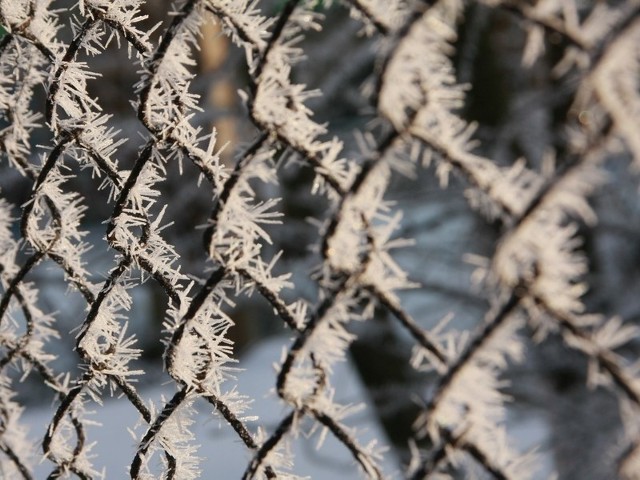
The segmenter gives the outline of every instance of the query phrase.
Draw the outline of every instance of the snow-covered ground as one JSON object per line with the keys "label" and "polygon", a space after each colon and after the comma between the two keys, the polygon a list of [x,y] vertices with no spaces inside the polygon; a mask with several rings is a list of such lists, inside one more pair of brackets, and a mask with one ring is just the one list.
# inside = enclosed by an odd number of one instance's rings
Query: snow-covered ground
{"label": "snow-covered ground", "polygon": [[[94,463],[97,469],[105,469],[107,479],[128,478],[127,469],[135,455],[136,444],[128,430],[137,424],[139,416],[131,404],[124,399],[109,399],[101,406],[95,405],[95,414],[91,418],[102,425],[88,427],[88,442],[96,442],[91,451],[95,454]],[[251,458],[250,453],[230,427],[211,413],[211,409],[205,402],[196,405],[198,413],[192,428],[196,441],[200,446],[199,455],[202,459],[202,478],[214,478],[223,480],[240,478]],[[239,389],[242,393],[256,400],[249,415],[259,415],[258,422],[270,432],[288,412],[270,391],[273,387],[275,378],[273,365],[280,357],[282,346],[289,343],[283,337],[274,337],[257,344],[241,361],[242,371],[237,374]],[[295,473],[315,479],[356,479],[361,477],[348,450],[328,435],[320,450],[316,449],[317,433],[310,438],[300,437],[294,443]],[[348,363],[342,363],[334,370],[333,383],[337,388],[336,399],[341,403],[367,403],[365,392],[357,376]],[[358,436],[363,444],[374,438],[384,441],[384,435],[372,412],[366,408],[352,418],[353,424],[362,434]],[[28,408],[22,420],[30,426],[31,438],[42,438],[52,415],[52,408]],[[168,398],[174,391],[171,384],[157,386],[140,392],[143,398],[152,399],[157,404],[163,395]],[[394,456],[389,452],[382,462],[383,470],[391,476],[396,467]],[[45,478],[51,470],[51,462],[45,461],[35,469],[35,478]]]}
{"label": "snow-covered ground", "polygon": [[[93,442],[94,464],[98,469],[104,469],[107,479],[128,478],[127,469],[134,457],[137,445],[128,431],[139,422],[139,416],[131,404],[123,399],[105,400],[104,407],[96,406],[92,419],[102,425],[88,427],[89,442]],[[192,429],[200,448],[202,478],[239,479],[250,460],[250,454],[230,427],[211,413],[208,403],[196,404],[198,412]],[[272,337],[256,345],[241,360],[242,371],[237,375],[240,392],[255,399],[251,415],[259,416],[258,422],[270,432],[288,411],[270,392],[275,378],[273,366],[279,359],[283,345],[287,345],[287,338]],[[320,449],[316,449],[317,433],[309,438],[301,437],[294,441],[295,473],[315,480],[356,479],[362,478],[350,455],[343,446],[329,435]],[[346,362],[337,365],[332,377],[338,403],[369,403],[365,391],[354,370]],[[522,452],[548,439],[549,429],[539,418],[514,419],[510,433]],[[366,407],[352,418],[352,425],[360,431],[359,439],[363,444],[374,438],[384,442],[385,436],[372,411]],[[52,408],[28,408],[22,420],[29,425],[32,438],[42,438],[52,415]],[[141,395],[158,403],[163,395],[167,399],[174,391],[171,383],[141,390]],[[388,478],[404,478],[398,469],[394,455],[389,450],[382,461],[382,467]],[[541,455],[534,478],[547,479],[553,468],[552,461],[548,455]],[[34,478],[45,478],[51,470],[51,462],[45,461],[36,467]]]}

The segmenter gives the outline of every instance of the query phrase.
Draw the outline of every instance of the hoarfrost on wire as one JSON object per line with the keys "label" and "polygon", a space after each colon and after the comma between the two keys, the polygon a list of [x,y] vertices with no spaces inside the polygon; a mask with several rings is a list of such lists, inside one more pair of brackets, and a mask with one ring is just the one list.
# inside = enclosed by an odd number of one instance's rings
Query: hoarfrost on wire
{"label": "hoarfrost on wire", "polygon": [[[298,437],[308,435],[320,450],[328,437],[351,458],[363,478],[387,478],[391,452],[376,439],[367,441],[353,423],[364,405],[337,398],[344,387],[336,379],[353,344],[387,320],[411,342],[413,375],[433,375],[419,390],[418,411],[402,448],[404,477],[449,479],[479,471],[496,478],[535,478],[536,452],[519,451],[509,437],[507,372],[526,359],[527,346],[559,333],[567,348],[587,356],[589,386],[609,388],[619,400],[624,436],[615,468],[624,479],[638,479],[640,387],[637,363],[628,358],[639,331],[619,315],[599,314],[584,300],[592,272],[585,243],[601,219],[590,198],[606,185],[609,165],[626,156],[634,172],[640,163],[638,128],[640,113],[640,8],[634,0],[609,5],[559,1],[353,0],[344,3],[290,0],[277,5],[256,0],[176,0],[160,23],[151,25],[148,1],[82,0],[63,10],[51,0],[0,0],[0,23],[6,31],[0,42],[0,148],[2,168],[30,187],[19,203],[11,190],[0,199],[0,415],[0,473],[28,480],[41,462],[51,478],[96,478],[127,472],[133,478],[202,478],[216,473],[203,470],[208,446],[195,440],[202,403],[232,431],[247,453],[242,478],[298,478]],[[424,178],[424,167],[444,188],[462,181],[465,201],[496,233],[489,259],[470,255],[488,307],[472,326],[458,329],[447,315],[443,321],[408,305],[406,291],[425,289],[405,268],[401,253],[417,247],[412,235],[403,235],[404,214],[391,198],[395,183]],[[470,118],[475,85],[460,82],[460,70],[478,50],[464,48],[473,34],[473,11],[506,16],[523,39],[519,63],[559,90],[541,100],[561,133],[537,150],[494,158],[482,124]],[[311,49],[306,38],[325,35],[337,11],[350,14],[371,48],[368,79],[361,98],[369,107],[359,118],[358,153],[332,124],[318,122],[311,106],[321,104],[324,93],[297,80]],[[243,51],[246,81],[239,94],[255,135],[243,150],[220,143],[221,132],[201,120],[207,109],[197,92],[199,52],[211,23]],[[249,298],[261,298],[289,332],[273,375],[273,394],[282,415],[266,425],[251,413],[261,400],[244,390],[234,347],[237,307]],[[136,445],[128,465],[115,474],[95,466],[90,430],[93,406],[99,410],[114,395],[137,411],[139,425],[131,430]],[[147,401],[138,385],[145,373],[140,334],[132,333],[135,290],[152,281],[166,296],[155,325],[162,323],[163,367],[172,389]],[[283,179],[283,163],[308,171],[307,199],[322,206],[313,210],[316,239],[304,246],[312,259],[313,299],[303,292],[281,238],[295,220]],[[199,173],[194,188],[207,190],[209,215],[198,231],[186,233],[202,245],[203,260],[194,271],[172,240],[171,206],[181,200],[166,193],[174,163]],[[86,307],[74,326],[76,371],[60,373],[50,346],[63,333],[56,323],[65,312],[48,311],[42,297],[47,287],[35,275],[41,264],[55,266]],[[92,65],[123,49],[136,79],[132,103],[141,143],[116,128],[110,109],[92,87],[104,81]],[[94,190],[108,189],[108,212],[101,232],[113,256],[101,278],[87,257],[92,246],[87,225],[98,198],[77,185],[88,169]],[[31,375],[53,393],[55,410],[39,442],[28,432],[19,383]],[[225,149],[237,149],[235,164],[224,155]],[[550,43],[562,52],[547,55]]]}

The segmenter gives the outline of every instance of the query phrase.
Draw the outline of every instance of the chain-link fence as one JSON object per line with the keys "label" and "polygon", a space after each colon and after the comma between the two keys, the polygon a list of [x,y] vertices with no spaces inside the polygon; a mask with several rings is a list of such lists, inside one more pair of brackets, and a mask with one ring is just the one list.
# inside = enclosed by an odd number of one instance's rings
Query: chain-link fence
{"label": "chain-link fence", "polygon": [[[291,446],[303,434],[333,437],[367,478],[458,478],[462,475],[508,479],[543,478],[545,460],[564,478],[640,478],[640,383],[637,354],[639,212],[634,174],[640,164],[640,4],[636,1],[412,1],[352,0],[337,4],[315,1],[185,0],[174,3],[134,0],[5,0],[0,2],[1,189],[0,206],[0,451],[1,478],[36,478],[35,466],[47,465],[49,478],[219,478],[215,471],[201,471],[198,458],[206,455],[206,438],[194,438],[191,427],[205,404],[247,449],[244,478],[298,478]],[[277,424],[267,425],[252,417],[252,401],[236,378],[237,347],[284,328],[288,334],[272,380],[283,411]],[[91,413],[107,402],[128,402],[140,417],[130,464],[106,473],[94,466]],[[358,406],[336,402],[335,367],[350,354],[387,438],[365,443],[351,419]],[[597,416],[611,418],[609,436],[589,422],[567,443],[573,409],[562,407],[558,394],[584,375],[588,384],[613,393]],[[538,452],[520,451],[511,439],[509,396],[520,409],[547,412],[553,434]],[[43,439],[25,428],[38,396],[56,403]],[[143,386],[170,380],[170,396],[145,400]],[[574,445],[595,445],[588,437],[602,438],[593,459]],[[398,472],[386,472],[389,457],[398,458]],[[437,182],[451,194],[438,198]]]}

